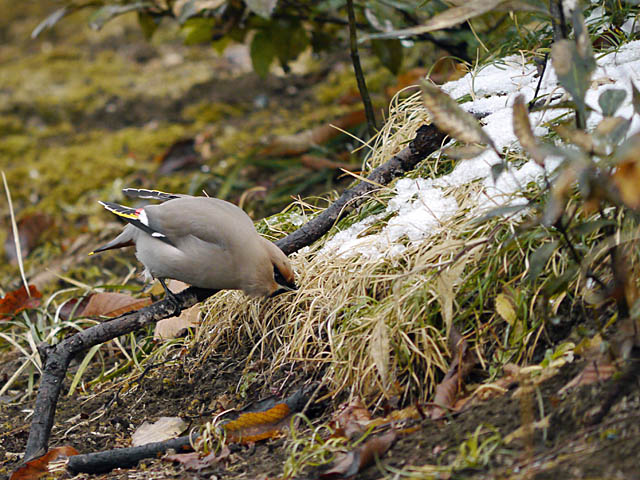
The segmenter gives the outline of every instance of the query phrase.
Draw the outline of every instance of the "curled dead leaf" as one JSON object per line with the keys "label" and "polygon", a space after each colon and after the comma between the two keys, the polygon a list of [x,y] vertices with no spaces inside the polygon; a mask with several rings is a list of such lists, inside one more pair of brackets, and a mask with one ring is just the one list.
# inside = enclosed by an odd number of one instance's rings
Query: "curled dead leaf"
{"label": "curled dead leaf", "polygon": [[76,449],[70,446],[63,446],[51,449],[44,455],[28,462],[23,466],[17,470],[11,475],[10,480],[35,480],[50,474],[50,467],[52,463],[80,453]]}
{"label": "curled dead leaf", "polygon": [[489,145],[493,147],[493,143],[491,139],[485,132],[475,117],[461,108],[457,102],[439,88],[427,81],[423,81],[421,85],[423,102],[434,124],[441,130],[457,140],[467,143],[479,143]]}
{"label": "curled dead leaf", "polygon": [[36,308],[41,305],[41,300],[42,295],[34,285],[29,285],[29,294],[26,290],[24,286],[23,286],[16,290],[7,293],[0,301],[0,320],[6,319],[16,315],[24,310]]}

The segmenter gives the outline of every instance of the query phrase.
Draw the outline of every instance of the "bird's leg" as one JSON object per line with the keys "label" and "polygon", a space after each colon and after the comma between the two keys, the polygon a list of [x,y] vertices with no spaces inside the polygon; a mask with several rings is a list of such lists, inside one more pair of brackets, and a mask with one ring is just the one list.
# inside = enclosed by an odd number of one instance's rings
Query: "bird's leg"
{"label": "bird's leg", "polygon": [[165,291],[165,298],[164,300],[168,302],[174,311],[174,316],[177,316],[181,311],[180,307],[180,303],[174,293],[170,291],[165,282],[163,278],[158,278],[161,284]]}

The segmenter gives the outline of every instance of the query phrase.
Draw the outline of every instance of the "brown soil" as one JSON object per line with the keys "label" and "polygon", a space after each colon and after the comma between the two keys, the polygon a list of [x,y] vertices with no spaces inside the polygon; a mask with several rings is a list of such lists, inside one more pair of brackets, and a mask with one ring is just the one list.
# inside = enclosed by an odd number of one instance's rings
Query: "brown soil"
{"label": "brown soil", "polygon": [[[196,427],[226,408],[248,405],[275,392],[282,397],[295,391],[313,375],[300,369],[293,369],[253,384],[244,399],[237,392],[240,379],[254,373],[259,380],[265,363],[244,364],[243,355],[232,357],[221,354],[208,358],[204,364],[194,368],[196,357],[188,355],[177,364],[160,365],[119,388],[113,387],[89,396],[61,397],[49,447],[71,445],[83,453],[127,446],[134,429],[145,421],[153,421],[162,416],[180,416]],[[560,398],[558,392],[583,366],[577,362],[566,366],[556,375],[538,387],[528,399],[536,419],[550,414],[549,428],[536,432],[530,445],[515,441],[508,445],[501,443],[485,464],[479,458],[477,467],[456,472],[452,478],[625,478],[640,478],[637,456],[640,445],[640,426],[637,413],[640,402],[640,392],[636,374],[628,384],[628,393],[617,398],[609,414],[598,425],[590,426],[588,421],[620,383],[619,379],[579,388]],[[423,421],[415,432],[400,437],[378,465],[373,465],[361,472],[359,478],[374,479],[411,466],[452,464],[461,444],[481,426],[480,443],[494,432],[502,439],[522,425],[523,403],[512,392],[476,405],[444,422]],[[280,478],[287,454],[284,437],[247,446],[231,445],[232,454],[226,462],[199,472],[186,471],[180,466],[156,459],[144,461],[135,469],[116,470],[107,474],[90,476],[83,474],[76,478],[194,478]],[[0,474],[10,474],[20,464],[16,454],[23,453],[28,433],[27,411],[33,406],[33,398],[21,404],[0,404],[0,423],[4,432],[0,446]],[[328,402],[314,407],[310,415],[325,421],[337,407]],[[323,469],[308,469],[301,478],[317,478]]]}

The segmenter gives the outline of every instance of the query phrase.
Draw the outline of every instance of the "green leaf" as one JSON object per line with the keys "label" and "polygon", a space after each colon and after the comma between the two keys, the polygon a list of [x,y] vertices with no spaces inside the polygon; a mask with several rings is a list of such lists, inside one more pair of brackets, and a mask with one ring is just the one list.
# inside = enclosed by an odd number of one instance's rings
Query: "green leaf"
{"label": "green leaf", "polygon": [[276,49],[274,44],[268,31],[259,31],[254,37],[251,43],[250,50],[250,54],[254,70],[260,77],[265,78],[269,71],[270,66],[276,55]]}
{"label": "green leaf", "polygon": [[551,256],[558,247],[558,241],[551,241],[553,242],[546,243],[537,248],[529,257],[529,269],[527,273],[526,278],[531,282],[535,281],[545,268]]}
{"label": "green leaf", "polygon": [[582,16],[578,8],[573,11],[573,23],[576,40],[572,41],[566,39],[555,42],[551,51],[551,59],[559,82],[574,100],[579,117],[586,121],[588,112],[585,100],[585,96],[591,82],[591,74],[596,69],[596,64],[587,30]]}
{"label": "green leaf", "polygon": [[560,292],[566,291],[568,287],[570,282],[574,279],[578,272],[578,266],[574,264],[575,265],[570,265],[564,273],[556,277],[550,278],[545,284],[543,291],[547,297],[551,297]]}
{"label": "green leaf", "polygon": [[138,13],[138,23],[146,39],[149,40],[151,39],[159,24],[161,20],[161,17],[152,15],[146,12],[140,11]]}
{"label": "green leaf", "polygon": [[277,0],[244,0],[249,10],[258,15],[269,20],[277,4]]}
{"label": "green leaf", "polygon": [[148,2],[135,2],[135,3],[124,5],[106,5],[96,10],[89,18],[89,27],[95,30],[100,30],[107,22],[120,15],[133,11],[143,10],[152,6],[152,4]]}
{"label": "green leaf", "polygon": [[403,48],[400,40],[393,39],[389,40],[372,40],[372,46],[374,53],[381,63],[385,67],[396,76],[399,72],[402,64],[403,56]]}
{"label": "green leaf", "polygon": [[582,223],[572,228],[572,233],[577,236],[585,236],[597,231],[602,230],[604,227],[609,226],[616,225],[615,221],[607,219],[600,219],[596,220]]}
{"label": "green leaf", "polygon": [[184,43],[187,45],[192,45],[205,43],[211,40],[216,22],[215,18],[208,18],[199,17],[195,18],[192,18],[186,21],[182,27],[181,32],[184,37]]}
{"label": "green leaf", "polygon": [[481,217],[472,221],[478,224],[497,216],[503,216],[508,215],[522,211],[531,207],[527,202],[526,204],[514,205],[497,207],[497,208],[491,210]]}
{"label": "green leaf", "polygon": [[601,93],[599,97],[598,102],[602,111],[603,116],[608,117],[613,116],[620,106],[626,97],[626,91],[621,89],[608,89]]}
{"label": "green leaf", "polygon": [[277,57],[283,66],[295,59],[306,49],[309,44],[309,39],[303,26],[298,22],[293,23],[287,22],[279,22],[269,29],[270,34],[270,38],[273,44]]}

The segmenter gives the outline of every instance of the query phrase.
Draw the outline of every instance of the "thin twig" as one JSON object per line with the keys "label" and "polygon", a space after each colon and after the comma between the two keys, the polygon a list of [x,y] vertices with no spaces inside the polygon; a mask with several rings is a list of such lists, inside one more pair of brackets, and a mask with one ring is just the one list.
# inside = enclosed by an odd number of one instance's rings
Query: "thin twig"
{"label": "thin twig", "polygon": [[347,7],[349,23],[350,52],[355,74],[359,90],[363,103],[367,120],[369,134],[372,138],[376,133],[376,124],[375,117],[366,83],[360,62],[357,44],[356,22],[353,4],[353,0],[347,0]]}

